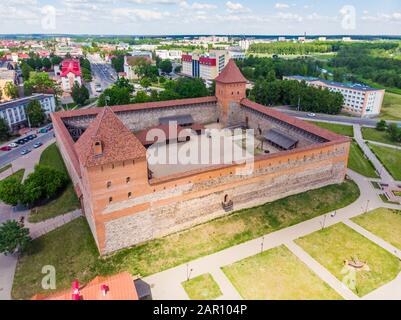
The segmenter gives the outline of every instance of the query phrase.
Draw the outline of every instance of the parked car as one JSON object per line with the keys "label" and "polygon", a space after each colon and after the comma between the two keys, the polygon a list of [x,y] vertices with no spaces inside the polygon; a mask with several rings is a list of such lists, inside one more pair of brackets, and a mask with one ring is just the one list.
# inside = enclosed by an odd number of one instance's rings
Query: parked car
{"label": "parked car", "polygon": [[33,146],[35,149],[40,147],[44,144],[40,142],[38,142],[33,145]]}
{"label": "parked car", "polygon": [[27,142],[23,139],[20,139],[16,141],[17,144],[22,145],[26,143]]}
{"label": "parked car", "polygon": [[14,143],[10,143],[8,146],[11,148],[15,148],[18,147],[18,144],[13,142]]}
{"label": "parked car", "polygon": [[9,146],[4,146],[0,148],[1,151],[9,151],[13,149]]}
{"label": "parked car", "polygon": [[46,128],[41,128],[43,129],[39,129],[37,132],[38,134],[42,133],[46,133],[50,130]]}
{"label": "parked car", "polygon": [[53,130],[53,124],[49,124],[46,128],[50,131],[51,130]]}
{"label": "parked car", "polygon": [[310,113],[309,112],[308,117],[316,117],[316,114],[314,113]]}
{"label": "parked car", "polygon": [[38,135],[33,134],[26,137],[26,139],[28,139],[30,141],[38,137],[36,136]]}
{"label": "parked car", "polygon": [[27,149],[25,149],[21,151],[21,155],[25,155],[31,152],[31,150]]}

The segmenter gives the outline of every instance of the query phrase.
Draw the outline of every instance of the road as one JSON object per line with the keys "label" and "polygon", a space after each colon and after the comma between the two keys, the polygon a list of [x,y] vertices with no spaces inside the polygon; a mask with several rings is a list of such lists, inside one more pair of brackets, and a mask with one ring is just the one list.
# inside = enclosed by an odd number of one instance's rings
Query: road
{"label": "road", "polygon": [[[44,144],[50,140],[53,139],[53,131],[43,134],[37,134],[38,136],[37,138],[23,145],[13,149],[10,151],[0,151],[0,168],[14,161],[20,157],[21,157],[21,154],[20,154],[23,149],[27,149],[31,150],[33,149],[33,145],[38,142],[42,142]],[[17,140],[24,137],[25,136],[22,136],[15,140]],[[26,135],[32,134],[35,132],[31,132]],[[10,143],[14,141],[9,141],[6,145]]]}
{"label": "road", "polygon": [[95,84],[98,83],[101,85],[103,91],[112,85],[117,79],[117,75],[114,69],[110,64],[106,63],[100,59],[97,59],[96,57],[89,55],[88,60],[90,61],[92,70],[93,80],[90,85],[91,97],[96,97],[101,94],[95,91]]}
{"label": "road", "polygon": [[[379,119],[373,119],[361,118],[346,116],[336,115],[318,114],[314,117],[308,117],[308,112],[297,111],[289,108],[290,107],[278,107],[274,108],[277,109],[284,113],[297,117],[302,118],[313,120],[319,120],[326,121],[339,122],[349,124],[358,124],[364,126],[368,126],[375,127]],[[390,123],[393,122],[401,125],[401,121],[386,121]]]}

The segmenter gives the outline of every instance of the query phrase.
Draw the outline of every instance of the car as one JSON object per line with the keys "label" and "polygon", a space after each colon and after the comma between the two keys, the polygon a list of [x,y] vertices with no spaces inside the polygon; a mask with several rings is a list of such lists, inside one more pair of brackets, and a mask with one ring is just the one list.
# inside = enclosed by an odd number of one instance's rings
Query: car
{"label": "car", "polygon": [[38,142],[33,145],[33,146],[35,149],[40,147],[44,144],[40,142]]}
{"label": "car", "polygon": [[25,149],[21,151],[21,155],[25,155],[31,152],[31,150],[27,149]]}
{"label": "car", "polygon": [[316,114],[314,113],[310,113],[309,112],[308,117],[316,117]]}
{"label": "car", "polygon": [[53,124],[49,124],[46,128],[50,131],[51,130],[53,130]]}
{"label": "car", "polygon": [[22,145],[26,143],[27,142],[23,139],[20,139],[16,141],[17,144]]}
{"label": "car", "polygon": [[49,130],[46,128],[41,128],[43,129],[39,129],[37,132],[38,134],[43,133],[47,133]]}
{"label": "car", "polygon": [[12,148],[9,146],[4,146],[0,148],[1,151],[10,151]]}
{"label": "car", "polygon": [[36,137],[37,139],[37,135],[33,134],[28,136],[24,139],[28,139],[30,141],[35,139]]}
{"label": "car", "polygon": [[8,146],[11,148],[15,148],[18,147],[18,144],[13,142],[14,143],[10,143]]}

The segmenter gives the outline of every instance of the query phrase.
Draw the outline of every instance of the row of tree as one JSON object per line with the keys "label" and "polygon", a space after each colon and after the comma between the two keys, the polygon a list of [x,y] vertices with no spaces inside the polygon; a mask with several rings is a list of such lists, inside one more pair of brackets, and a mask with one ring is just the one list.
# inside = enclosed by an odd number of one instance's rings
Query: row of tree
{"label": "row of tree", "polygon": [[378,131],[387,132],[388,135],[393,142],[397,142],[400,143],[401,141],[401,127],[400,127],[395,123],[393,123],[387,124],[387,122],[383,120],[382,120],[377,123],[376,128]]}
{"label": "row of tree", "polygon": [[252,44],[248,50],[252,53],[256,53],[278,55],[302,55],[316,53],[328,53],[333,51],[333,47],[331,44],[315,42],[313,43],[303,43],[281,42],[276,42],[274,43],[260,43]]}
{"label": "row of tree", "polygon": [[255,82],[255,86],[251,92],[251,99],[259,103],[270,106],[279,105],[287,105],[298,106],[301,111],[332,114],[336,114],[340,113],[344,100],[342,94],[331,92],[326,89],[322,90],[308,85],[304,82],[280,80],[265,79],[267,80],[259,80]]}

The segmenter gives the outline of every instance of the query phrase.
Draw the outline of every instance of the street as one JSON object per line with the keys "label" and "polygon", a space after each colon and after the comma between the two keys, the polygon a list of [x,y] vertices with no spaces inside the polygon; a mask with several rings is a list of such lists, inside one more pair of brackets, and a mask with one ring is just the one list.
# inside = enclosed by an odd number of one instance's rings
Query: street
{"label": "street", "polygon": [[[10,151],[0,151],[0,168],[3,167],[8,164],[21,157],[22,157],[21,152],[21,151],[25,149],[32,150],[35,143],[40,142],[44,144],[50,140],[53,139],[53,131],[43,134],[38,134],[36,133],[32,131],[32,132],[28,134],[37,134],[37,138],[25,144],[13,149]],[[14,141],[10,141],[5,145],[7,145],[13,142]],[[17,140],[24,137],[24,136],[19,137],[21,138],[14,139]],[[44,146],[40,147],[41,148]]]}
{"label": "street", "polygon": [[91,97],[97,97],[102,93],[96,92],[95,87],[96,83],[100,84],[103,91],[112,85],[117,79],[117,75],[111,64],[106,63],[100,59],[98,59],[94,56],[88,55],[88,60],[90,61],[92,70],[93,80],[90,84],[90,89]]}

